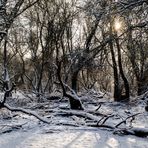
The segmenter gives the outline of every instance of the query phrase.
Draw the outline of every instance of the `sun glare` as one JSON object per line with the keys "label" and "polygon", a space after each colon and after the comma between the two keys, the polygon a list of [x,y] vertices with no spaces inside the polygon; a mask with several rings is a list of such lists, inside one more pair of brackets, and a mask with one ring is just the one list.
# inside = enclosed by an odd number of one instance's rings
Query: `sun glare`
{"label": "sun glare", "polygon": [[116,20],[114,24],[115,30],[118,31],[120,30],[122,26],[120,21],[118,20]]}

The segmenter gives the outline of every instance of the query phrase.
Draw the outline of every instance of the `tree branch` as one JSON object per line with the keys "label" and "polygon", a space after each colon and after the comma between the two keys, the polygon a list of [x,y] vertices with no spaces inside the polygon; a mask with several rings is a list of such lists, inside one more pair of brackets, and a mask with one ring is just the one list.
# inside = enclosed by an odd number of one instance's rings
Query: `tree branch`
{"label": "tree branch", "polygon": [[35,113],[36,112],[26,110],[21,108],[17,108],[11,107],[7,104],[4,104],[4,108],[5,108],[13,112],[21,112],[26,114],[31,115],[35,117],[41,121],[45,123],[49,124],[52,122],[50,121],[49,120],[42,117]]}

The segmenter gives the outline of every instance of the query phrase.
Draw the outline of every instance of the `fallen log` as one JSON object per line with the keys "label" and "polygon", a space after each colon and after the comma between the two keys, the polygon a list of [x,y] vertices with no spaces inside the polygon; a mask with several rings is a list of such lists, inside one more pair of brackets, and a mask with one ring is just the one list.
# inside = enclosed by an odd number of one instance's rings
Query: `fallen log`
{"label": "fallen log", "polygon": [[126,135],[133,135],[139,137],[148,137],[148,128],[136,128],[134,127],[129,129],[127,128],[122,128],[116,129],[116,127],[113,133],[115,134]]}

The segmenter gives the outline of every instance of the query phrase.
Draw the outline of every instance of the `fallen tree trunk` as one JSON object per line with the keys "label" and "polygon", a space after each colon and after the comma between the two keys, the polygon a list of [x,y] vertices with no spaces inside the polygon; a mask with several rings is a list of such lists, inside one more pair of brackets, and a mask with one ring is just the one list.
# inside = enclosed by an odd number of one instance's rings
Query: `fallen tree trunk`
{"label": "fallen tree trunk", "polygon": [[66,113],[68,115],[74,115],[79,116],[90,119],[94,121],[99,121],[100,119],[100,118],[92,114],[88,113],[84,111],[70,110],[60,110],[57,112]]}

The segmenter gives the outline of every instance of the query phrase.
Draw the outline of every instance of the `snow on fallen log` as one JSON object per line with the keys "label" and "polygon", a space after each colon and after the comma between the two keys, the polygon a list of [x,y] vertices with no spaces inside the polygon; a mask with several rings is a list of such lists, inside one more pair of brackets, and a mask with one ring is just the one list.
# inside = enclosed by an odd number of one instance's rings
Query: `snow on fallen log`
{"label": "snow on fallen log", "polygon": [[56,110],[58,111],[56,112],[65,113],[68,115],[75,115],[80,116],[86,118],[88,118],[94,121],[98,121],[97,122],[101,119],[100,118],[96,116],[91,114],[84,111],[70,110]]}
{"label": "snow on fallen log", "polygon": [[134,127],[129,129],[127,128],[118,128],[116,129],[115,127],[114,132],[114,134],[128,135],[132,135],[140,137],[147,137],[148,135],[148,128],[138,128]]}
{"label": "snow on fallen log", "polygon": [[148,128],[132,128],[132,132],[133,131],[135,135],[142,137],[148,136]]}
{"label": "snow on fallen log", "polygon": [[8,109],[9,110],[13,112],[21,112],[26,114],[31,115],[35,117],[41,121],[45,123],[49,124],[52,122],[47,119],[40,116],[35,112],[31,111],[21,108],[16,108],[12,107],[7,104],[3,104],[5,105],[3,107]]}

